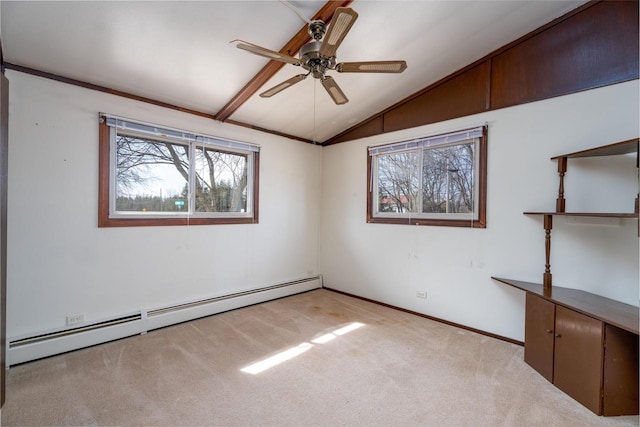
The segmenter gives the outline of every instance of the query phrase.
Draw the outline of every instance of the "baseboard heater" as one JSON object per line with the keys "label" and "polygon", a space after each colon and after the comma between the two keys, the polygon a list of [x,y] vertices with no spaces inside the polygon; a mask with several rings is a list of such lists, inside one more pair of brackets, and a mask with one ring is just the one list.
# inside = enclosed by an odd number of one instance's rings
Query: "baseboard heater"
{"label": "baseboard heater", "polygon": [[173,305],[140,310],[140,312],[125,314],[101,321],[75,327],[43,332],[26,336],[8,339],[7,367],[18,364],[134,335],[145,333],[152,330],[195,319],[315,289],[322,287],[321,276],[316,276],[224,295],[183,302]]}

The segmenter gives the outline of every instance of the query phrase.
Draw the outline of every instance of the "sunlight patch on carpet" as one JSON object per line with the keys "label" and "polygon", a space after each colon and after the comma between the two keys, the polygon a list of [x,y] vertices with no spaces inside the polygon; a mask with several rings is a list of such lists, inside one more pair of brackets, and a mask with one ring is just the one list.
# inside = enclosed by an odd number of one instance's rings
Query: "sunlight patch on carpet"
{"label": "sunlight patch on carpet", "polygon": [[[241,369],[242,372],[253,374],[257,374],[294,358],[304,353],[313,347],[313,344],[304,342],[296,346],[280,352],[263,360],[256,362]],[[338,337],[360,328],[365,325],[359,322],[354,322],[352,323],[316,338],[312,340],[312,343],[317,344],[324,344]]]}

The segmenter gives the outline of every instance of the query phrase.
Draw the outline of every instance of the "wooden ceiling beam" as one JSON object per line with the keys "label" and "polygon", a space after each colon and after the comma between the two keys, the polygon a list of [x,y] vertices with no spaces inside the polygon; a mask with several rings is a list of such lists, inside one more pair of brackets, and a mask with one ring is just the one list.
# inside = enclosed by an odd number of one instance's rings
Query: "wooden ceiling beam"
{"label": "wooden ceiling beam", "polygon": [[[232,114],[252,96],[270,79],[286,64],[282,62],[271,60],[215,115],[217,120],[224,121],[229,118]],[[292,56],[296,54],[302,46],[311,40],[307,30],[307,24],[278,52]],[[347,7],[354,0],[342,1],[329,1],[313,16],[312,20],[320,20],[329,23],[337,8],[342,7]]]}

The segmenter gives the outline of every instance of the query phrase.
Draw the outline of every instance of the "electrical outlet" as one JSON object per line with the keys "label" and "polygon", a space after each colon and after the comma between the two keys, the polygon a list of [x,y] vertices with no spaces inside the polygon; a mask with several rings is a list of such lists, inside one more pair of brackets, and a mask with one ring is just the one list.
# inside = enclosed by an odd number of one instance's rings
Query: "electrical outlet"
{"label": "electrical outlet", "polygon": [[69,326],[77,324],[82,323],[85,321],[85,314],[77,314],[75,315],[67,316],[66,319],[66,325]]}
{"label": "electrical outlet", "polygon": [[416,296],[417,298],[421,298],[426,299],[427,297],[427,292],[425,291],[416,291]]}

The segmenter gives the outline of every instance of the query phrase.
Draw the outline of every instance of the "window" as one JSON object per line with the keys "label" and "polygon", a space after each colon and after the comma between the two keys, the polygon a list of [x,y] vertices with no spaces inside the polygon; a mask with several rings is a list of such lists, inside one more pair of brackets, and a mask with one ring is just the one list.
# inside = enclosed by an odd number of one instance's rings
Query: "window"
{"label": "window", "polygon": [[486,228],[486,162],[487,126],[444,134],[426,137],[368,148],[368,158],[367,222],[374,223],[456,226]]}
{"label": "window", "polygon": [[245,223],[258,223],[258,183],[259,147],[251,144],[220,139],[133,121],[102,114],[100,127],[99,210],[99,226],[191,225]]}

